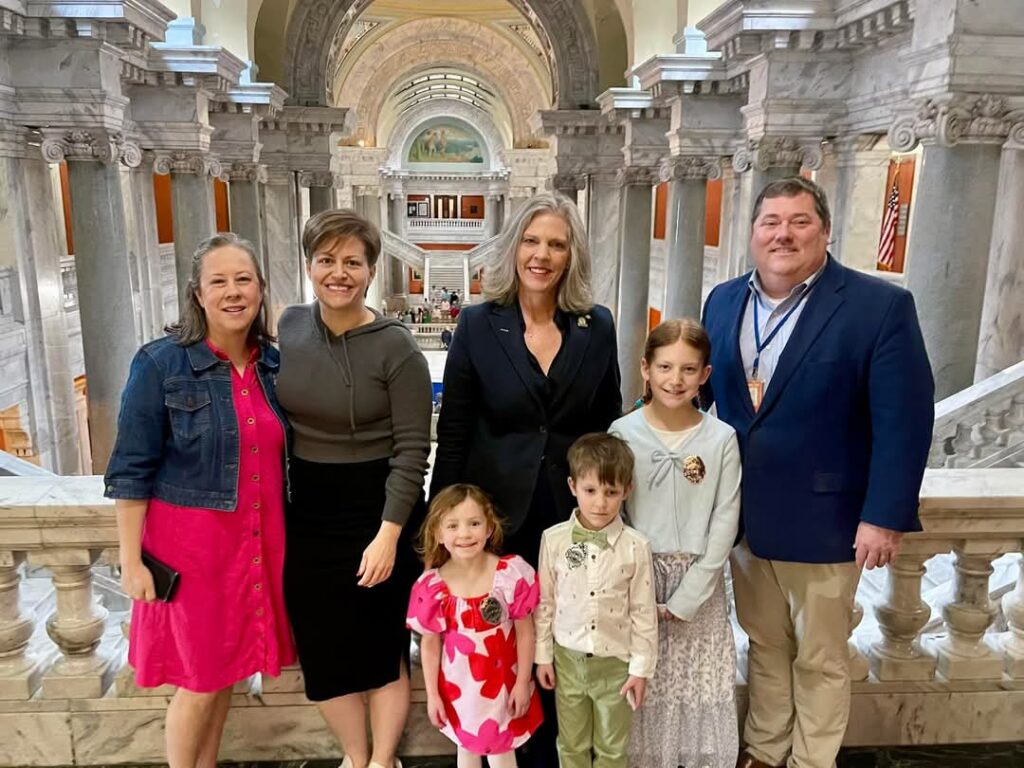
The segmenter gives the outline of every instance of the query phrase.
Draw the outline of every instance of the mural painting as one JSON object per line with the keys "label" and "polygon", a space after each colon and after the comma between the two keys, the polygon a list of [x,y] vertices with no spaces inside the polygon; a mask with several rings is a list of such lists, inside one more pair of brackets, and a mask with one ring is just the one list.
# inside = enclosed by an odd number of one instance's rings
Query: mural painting
{"label": "mural painting", "polygon": [[483,163],[483,153],[479,139],[471,135],[463,127],[447,124],[439,124],[423,130],[412,143],[409,151],[408,162],[413,163]]}

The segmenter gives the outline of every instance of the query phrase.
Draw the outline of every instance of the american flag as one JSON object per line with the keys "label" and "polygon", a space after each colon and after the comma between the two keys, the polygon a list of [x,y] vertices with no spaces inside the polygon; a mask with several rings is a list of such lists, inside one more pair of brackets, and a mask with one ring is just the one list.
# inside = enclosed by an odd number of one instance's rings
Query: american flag
{"label": "american flag", "polygon": [[895,249],[895,243],[899,214],[899,192],[897,182],[894,177],[891,192],[887,201],[878,250],[877,261],[878,268],[885,271],[891,271],[894,265]]}

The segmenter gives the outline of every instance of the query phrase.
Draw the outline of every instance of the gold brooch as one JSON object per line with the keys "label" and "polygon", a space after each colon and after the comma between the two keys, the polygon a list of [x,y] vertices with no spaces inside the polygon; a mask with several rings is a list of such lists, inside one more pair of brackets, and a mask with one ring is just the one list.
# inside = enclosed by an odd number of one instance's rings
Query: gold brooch
{"label": "gold brooch", "polygon": [[590,314],[586,314],[577,317],[577,323],[578,327],[583,328],[587,328],[589,324],[591,318]]}
{"label": "gold brooch", "polygon": [[700,457],[691,455],[686,457],[683,461],[682,468],[682,472],[685,478],[690,482],[694,484],[699,484],[704,478],[706,474],[706,468],[704,463]]}

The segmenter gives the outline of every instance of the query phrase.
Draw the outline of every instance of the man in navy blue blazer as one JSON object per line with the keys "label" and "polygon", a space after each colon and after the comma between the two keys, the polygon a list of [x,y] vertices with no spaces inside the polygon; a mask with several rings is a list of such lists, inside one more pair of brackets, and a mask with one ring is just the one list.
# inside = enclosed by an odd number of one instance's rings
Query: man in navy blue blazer
{"label": "man in navy blue blazer", "polygon": [[756,270],[716,287],[707,298],[703,319],[712,341],[712,372],[708,394],[720,417],[736,429],[743,457],[742,516],[744,535],[731,557],[738,620],[750,639],[748,662],[749,706],[739,767],[831,768],[842,743],[850,710],[848,635],[860,569],[887,565],[896,557],[903,532],[919,530],[918,497],[932,431],[934,385],[911,293],[838,264],[827,252],[831,223],[827,200],[820,186],[798,177],[766,185],[754,205],[750,248]]}

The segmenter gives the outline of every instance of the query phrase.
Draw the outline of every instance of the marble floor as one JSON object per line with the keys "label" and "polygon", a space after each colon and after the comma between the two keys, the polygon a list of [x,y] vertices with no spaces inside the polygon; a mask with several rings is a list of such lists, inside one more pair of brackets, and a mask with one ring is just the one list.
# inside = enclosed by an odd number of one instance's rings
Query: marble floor
{"label": "marble floor", "polygon": [[[1012,744],[966,745],[948,746],[844,749],[837,762],[837,768],[1024,768],[1024,741]],[[437,758],[423,757],[403,760],[404,768],[455,768],[454,756]],[[337,768],[337,761],[307,761],[300,763],[261,763],[247,764],[244,768]]]}

